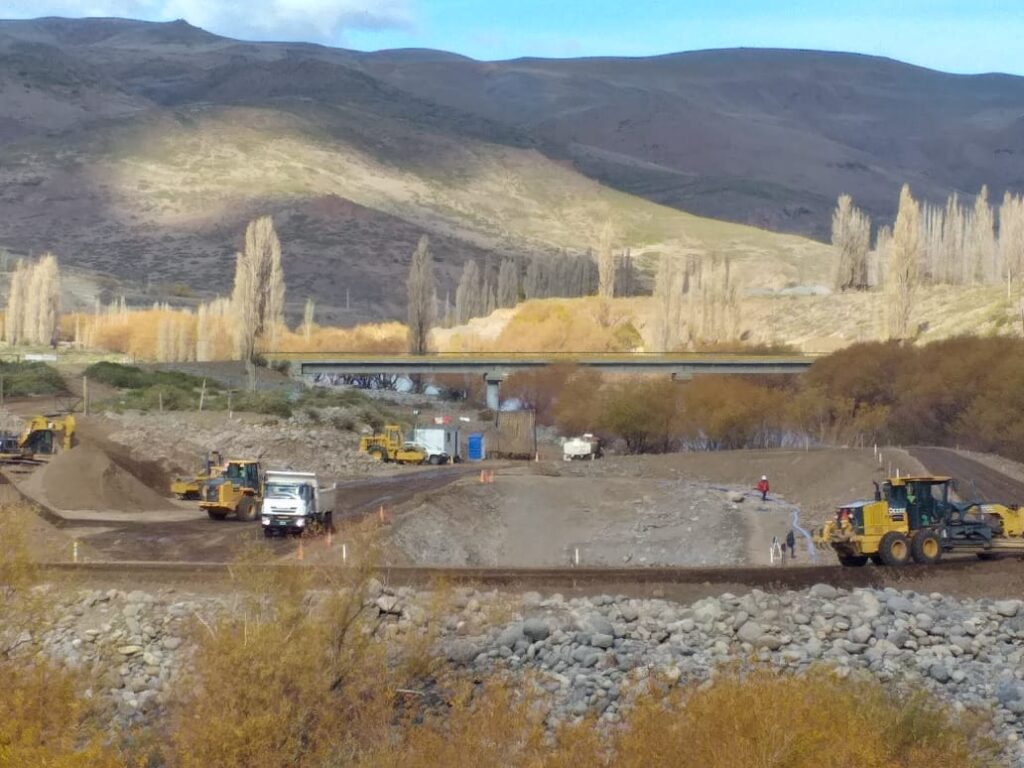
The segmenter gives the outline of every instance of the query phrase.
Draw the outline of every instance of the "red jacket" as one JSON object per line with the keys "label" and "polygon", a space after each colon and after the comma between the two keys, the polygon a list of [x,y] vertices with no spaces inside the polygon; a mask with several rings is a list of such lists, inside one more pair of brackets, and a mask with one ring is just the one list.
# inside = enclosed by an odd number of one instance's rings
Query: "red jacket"
{"label": "red jacket", "polygon": [[769,483],[766,479],[761,479],[758,483],[756,487],[758,491],[762,493],[766,493],[770,490]]}

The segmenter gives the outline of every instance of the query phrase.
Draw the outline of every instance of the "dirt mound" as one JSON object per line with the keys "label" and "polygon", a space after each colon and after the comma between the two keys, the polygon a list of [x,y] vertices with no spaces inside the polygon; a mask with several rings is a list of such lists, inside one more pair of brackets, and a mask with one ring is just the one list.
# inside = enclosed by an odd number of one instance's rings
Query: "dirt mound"
{"label": "dirt mound", "polygon": [[46,465],[38,470],[25,484],[25,490],[49,506],[65,510],[88,510],[138,512],[173,509],[173,504],[113,459],[103,450],[91,445],[81,445],[56,456]]}

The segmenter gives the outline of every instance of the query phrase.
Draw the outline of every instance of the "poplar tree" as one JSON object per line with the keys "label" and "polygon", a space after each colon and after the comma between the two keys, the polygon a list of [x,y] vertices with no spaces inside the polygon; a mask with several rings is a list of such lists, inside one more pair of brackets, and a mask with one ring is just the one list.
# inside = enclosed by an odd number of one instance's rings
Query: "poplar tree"
{"label": "poplar tree", "polygon": [[244,250],[236,255],[236,268],[232,300],[235,322],[236,354],[245,362],[251,391],[255,391],[257,354],[258,344],[269,334],[272,341],[283,322],[284,294],[285,290],[281,259],[280,243],[270,217],[264,216],[250,222],[246,229]]}
{"label": "poplar tree", "polygon": [[865,290],[868,286],[868,255],[870,247],[870,218],[854,205],[850,196],[844,194],[839,197],[832,218],[832,244],[838,254],[838,268],[836,286],[840,291],[855,290]]}
{"label": "poplar tree", "polygon": [[501,308],[514,308],[518,302],[519,291],[518,278],[518,270],[514,261],[510,259],[504,259],[501,263],[499,270],[497,288],[497,306]]}
{"label": "poplar tree", "polygon": [[613,246],[613,230],[610,220],[602,228],[597,258],[599,282],[598,289],[598,295],[603,298],[613,298],[615,294],[616,262]]}
{"label": "poplar tree", "polygon": [[429,241],[426,235],[420,238],[411,261],[407,282],[407,313],[408,347],[410,353],[414,355],[423,355],[428,352],[429,335],[435,321],[435,289],[431,256],[429,250]]}
{"label": "poplar tree", "polygon": [[920,207],[912,196],[909,186],[905,184],[901,190],[898,214],[894,225],[886,274],[886,301],[889,338],[901,340],[908,338],[915,290],[918,286],[921,253],[920,240]]}

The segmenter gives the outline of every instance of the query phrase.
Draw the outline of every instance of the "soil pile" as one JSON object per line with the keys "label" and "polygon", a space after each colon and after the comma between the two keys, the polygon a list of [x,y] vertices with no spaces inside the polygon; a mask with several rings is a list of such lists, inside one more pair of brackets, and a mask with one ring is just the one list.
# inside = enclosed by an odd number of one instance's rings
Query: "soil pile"
{"label": "soil pile", "polygon": [[25,484],[26,492],[53,508],[67,510],[85,510],[139,512],[173,509],[173,504],[114,460],[103,450],[91,445],[81,445],[57,455],[46,465],[38,470]]}

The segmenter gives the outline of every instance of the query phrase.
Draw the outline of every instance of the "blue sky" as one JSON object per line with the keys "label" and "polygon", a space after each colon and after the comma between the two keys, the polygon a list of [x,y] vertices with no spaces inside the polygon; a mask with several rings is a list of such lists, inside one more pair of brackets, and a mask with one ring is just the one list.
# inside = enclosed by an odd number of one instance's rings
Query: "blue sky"
{"label": "blue sky", "polygon": [[363,50],[398,47],[427,47],[449,50],[485,60],[530,56],[645,55],[687,50],[741,46],[846,50],[887,56],[942,70],[967,73],[997,71],[1024,75],[1024,0],[864,0],[860,2],[796,0],[768,2],[733,0],[309,0],[0,0],[0,17],[116,15],[162,21],[181,17],[220,34],[249,39],[307,40]]}

